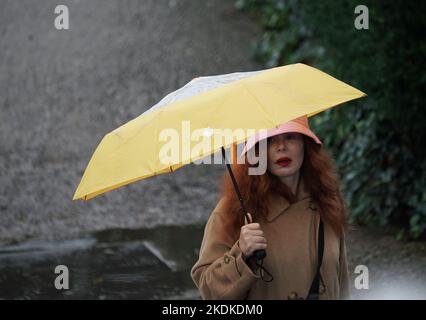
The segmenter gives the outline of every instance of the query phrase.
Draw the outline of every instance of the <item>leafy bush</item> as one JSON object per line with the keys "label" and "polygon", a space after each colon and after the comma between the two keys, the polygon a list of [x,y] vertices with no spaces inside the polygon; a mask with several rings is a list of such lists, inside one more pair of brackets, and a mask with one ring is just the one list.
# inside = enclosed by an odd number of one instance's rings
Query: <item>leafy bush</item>
{"label": "leafy bush", "polygon": [[255,15],[264,30],[263,38],[253,47],[253,57],[268,67],[300,62],[313,65],[367,93],[368,97],[326,111],[311,119],[312,126],[336,157],[342,180],[342,188],[349,206],[352,221],[364,224],[402,226],[399,236],[404,235],[416,238],[426,234],[426,171],[424,142],[426,137],[425,123],[426,113],[422,94],[425,88],[424,59],[426,55],[426,44],[422,37],[425,26],[425,2],[395,0],[391,1],[363,1],[369,10],[369,30],[357,30],[354,26],[355,15],[354,8],[361,3],[354,0],[333,1],[329,0],[314,1],[304,0],[238,0],[235,5],[240,9]]}

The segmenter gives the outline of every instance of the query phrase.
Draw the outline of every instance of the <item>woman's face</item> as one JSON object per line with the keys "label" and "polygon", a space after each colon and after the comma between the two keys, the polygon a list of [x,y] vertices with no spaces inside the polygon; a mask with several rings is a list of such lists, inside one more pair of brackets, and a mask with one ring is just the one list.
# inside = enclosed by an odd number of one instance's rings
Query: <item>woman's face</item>
{"label": "woman's face", "polygon": [[268,138],[268,170],[273,174],[280,177],[285,177],[293,175],[299,171],[302,165],[304,157],[304,142],[302,134],[294,132],[288,132]]}

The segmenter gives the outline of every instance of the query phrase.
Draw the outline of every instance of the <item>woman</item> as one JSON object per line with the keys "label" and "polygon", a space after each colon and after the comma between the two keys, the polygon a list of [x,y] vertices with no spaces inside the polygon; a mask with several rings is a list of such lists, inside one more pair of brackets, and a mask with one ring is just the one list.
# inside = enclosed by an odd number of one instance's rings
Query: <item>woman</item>
{"label": "woman", "polygon": [[[233,165],[234,173],[248,212],[250,221],[244,221],[242,210],[227,172],[223,178],[221,198],[209,219],[206,226],[198,260],[191,270],[191,275],[203,299],[303,299],[308,297],[318,266],[319,291],[319,299],[347,299],[349,291],[349,282],[344,235],[346,227],[346,209],[339,187],[339,183],[333,160],[322,147],[322,143],[309,128],[308,119],[304,116],[267,131],[267,171],[262,175],[248,175],[248,168],[252,167],[247,160],[247,151],[253,148],[259,156],[259,134],[249,139],[243,152],[246,160],[244,164]],[[265,280],[258,263],[254,263],[253,252],[265,248],[267,255],[263,262],[263,266],[273,277],[272,281]],[[319,234],[323,235],[323,259],[319,258],[321,238]],[[318,230],[322,220],[323,232]]]}

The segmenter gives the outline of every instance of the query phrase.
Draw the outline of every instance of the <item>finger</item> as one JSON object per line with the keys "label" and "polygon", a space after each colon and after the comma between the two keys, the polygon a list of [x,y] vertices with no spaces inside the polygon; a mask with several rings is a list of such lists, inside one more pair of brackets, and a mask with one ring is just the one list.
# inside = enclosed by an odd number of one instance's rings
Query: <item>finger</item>
{"label": "finger", "polygon": [[248,256],[252,255],[255,251],[265,249],[267,248],[267,244],[265,243],[260,243],[258,244],[253,244],[250,248],[247,253]]}
{"label": "finger", "polygon": [[[252,218],[250,214],[251,213],[247,213],[247,215],[244,215],[244,220],[246,225],[252,223]],[[248,217],[248,221],[247,219]]]}
{"label": "finger", "polygon": [[260,229],[249,229],[247,230],[249,235],[254,236],[263,236],[263,231]]}
{"label": "finger", "polygon": [[256,244],[252,246],[253,250],[252,252],[257,251],[255,250],[259,250],[266,249],[267,248],[267,244],[265,243],[260,243]]}
{"label": "finger", "polygon": [[266,243],[266,238],[262,236],[254,236],[252,239],[253,243]]}
{"label": "finger", "polygon": [[249,223],[252,223],[253,221],[252,217],[250,213],[247,213],[247,215],[249,218]]}
{"label": "finger", "polygon": [[258,223],[252,223],[245,225],[245,228],[251,230],[261,230],[260,228],[260,224]]}

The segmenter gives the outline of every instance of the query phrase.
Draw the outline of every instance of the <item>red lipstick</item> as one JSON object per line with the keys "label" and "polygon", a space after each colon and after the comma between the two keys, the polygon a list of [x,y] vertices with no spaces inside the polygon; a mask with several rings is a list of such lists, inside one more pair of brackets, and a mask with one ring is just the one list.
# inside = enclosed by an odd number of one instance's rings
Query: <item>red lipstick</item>
{"label": "red lipstick", "polygon": [[290,158],[286,157],[282,157],[280,158],[276,161],[276,165],[277,164],[282,167],[286,167],[290,164],[292,160]]}

